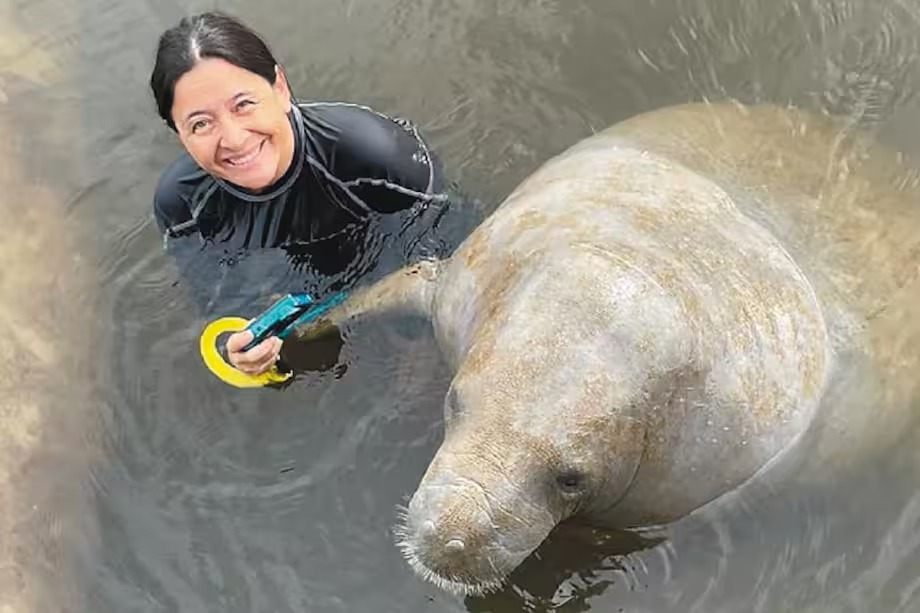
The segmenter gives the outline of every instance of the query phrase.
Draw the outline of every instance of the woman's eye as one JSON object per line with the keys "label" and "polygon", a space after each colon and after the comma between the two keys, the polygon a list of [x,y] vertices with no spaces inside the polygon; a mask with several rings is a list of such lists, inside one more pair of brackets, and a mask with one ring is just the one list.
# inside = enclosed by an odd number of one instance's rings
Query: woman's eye
{"label": "woman's eye", "polygon": [[193,134],[199,132],[204,129],[208,126],[208,122],[205,120],[196,120],[191,126],[191,131]]}

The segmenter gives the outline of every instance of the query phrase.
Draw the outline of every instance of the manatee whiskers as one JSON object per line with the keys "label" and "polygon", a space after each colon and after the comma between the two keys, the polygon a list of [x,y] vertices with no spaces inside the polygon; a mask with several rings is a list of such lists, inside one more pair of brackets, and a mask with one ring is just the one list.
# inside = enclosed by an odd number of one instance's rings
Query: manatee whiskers
{"label": "manatee whiskers", "polygon": [[460,577],[453,577],[447,578],[425,566],[414,553],[412,546],[403,541],[397,544],[401,549],[406,560],[410,566],[422,579],[431,583],[440,589],[459,595],[468,596],[480,596],[497,591],[504,585],[504,580],[496,580],[469,582]]}
{"label": "manatee whiskers", "polygon": [[[396,539],[396,545],[413,571],[424,580],[434,585],[438,588],[456,595],[467,596],[480,596],[500,590],[505,582],[505,578],[485,580],[480,580],[458,574],[451,574],[447,576],[428,567],[419,557],[416,545],[412,542],[408,525],[408,509],[401,505],[397,507],[399,517],[398,522],[394,527],[393,532]],[[493,560],[487,555],[486,560],[497,575],[501,574],[496,567]]]}

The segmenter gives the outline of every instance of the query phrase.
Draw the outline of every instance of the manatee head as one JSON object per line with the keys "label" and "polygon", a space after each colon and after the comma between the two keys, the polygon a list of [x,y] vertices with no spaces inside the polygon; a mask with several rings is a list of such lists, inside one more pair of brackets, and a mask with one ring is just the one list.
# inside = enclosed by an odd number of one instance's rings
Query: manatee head
{"label": "manatee head", "polygon": [[674,345],[668,331],[677,326],[657,325],[674,318],[665,300],[637,300],[627,294],[656,291],[642,275],[625,271],[613,291],[587,291],[608,277],[609,267],[598,267],[596,258],[588,257],[581,268],[570,260],[564,277],[550,262],[533,268],[524,278],[507,280],[508,291],[477,312],[489,312],[487,320],[473,332],[445,399],[445,438],[406,509],[398,534],[404,556],[419,575],[444,589],[462,594],[479,594],[499,589],[508,575],[532,553],[559,523],[569,518],[605,517],[624,498],[637,472],[647,437],[639,406],[646,402],[652,363],[661,365]]}
{"label": "manatee head", "polygon": [[[527,422],[526,410],[507,402],[508,415],[453,426],[406,509],[400,545],[409,563],[424,578],[449,591],[467,594],[479,594],[500,588],[506,576],[528,557],[560,522],[574,515],[590,515],[592,510],[613,506],[625,492],[635,472],[643,435],[636,422],[606,419],[595,398],[574,398],[577,414],[558,414],[540,424]],[[463,393],[463,384],[456,381],[446,401],[451,420],[464,421],[463,413],[479,400],[474,392]],[[608,447],[623,450],[616,466],[609,466]]]}

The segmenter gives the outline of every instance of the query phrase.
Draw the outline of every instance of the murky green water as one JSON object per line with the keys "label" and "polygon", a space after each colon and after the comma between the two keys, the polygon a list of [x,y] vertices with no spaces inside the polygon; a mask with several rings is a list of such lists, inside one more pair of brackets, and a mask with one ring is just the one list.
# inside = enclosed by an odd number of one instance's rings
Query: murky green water
{"label": "murky green water", "polygon": [[[151,221],[150,200],[159,171],[178,153],[178,144],[157,119],[146,85],[157,35],[188,11],[214,8],[211,2],[4,0],[0,3],[0,221],[4,232],[0,278],[0,514],[0,612],[180,612],[644,611],[920,611],[920,506],[916,419],[886,448],[854,449],[861,461],[825,480],[799,480],[667,529],[659,543],[573,532],[558,535],[519,571],[507,591],[480,600],[446,596],[415,578],[394,547],[391,526],[440,441],[440,412],[449,374],[424,326],[396,320],[362,328],[342,350],[347,373],[307,375],[286,391],[238,391],[216,381],[200,364],[195,342],[206,317],[195,309]],[[590,133],[638,112],[683,101],[733,97],[745,101],[793,102],[807,108],[847,115],[899,151],[919,154],[920,2],[913,0],[746,0],[636,0],[459,2],[406,0],[219,2],[267,36],[300,98],[358,101],[418,122],[463,188],[480,198],[460,215],[472,225],[543,161]],[[391,248],[382,266],[398,261],[399,247]],[[237,306],[262,296],[234,295]]]}

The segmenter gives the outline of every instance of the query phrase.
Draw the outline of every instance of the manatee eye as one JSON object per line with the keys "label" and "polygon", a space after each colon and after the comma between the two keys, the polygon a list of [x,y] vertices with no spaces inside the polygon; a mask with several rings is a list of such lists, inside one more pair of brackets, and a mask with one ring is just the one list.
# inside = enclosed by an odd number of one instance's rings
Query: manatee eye
{"label": "manatee eye", "polygon": [[567,469],[558,475],[556,479],[559,489],[565,494],[577,494],[581,492],[584,484],[584,476],[581,472],[574,469]]}
{"label": "manatee eye", "polygon": [[448,421],[459,418],[462,414],[462,409],[457,390],[455,387],[451,386],[445,398],[444,412],[445,420]]}

